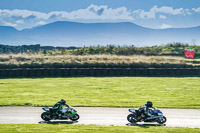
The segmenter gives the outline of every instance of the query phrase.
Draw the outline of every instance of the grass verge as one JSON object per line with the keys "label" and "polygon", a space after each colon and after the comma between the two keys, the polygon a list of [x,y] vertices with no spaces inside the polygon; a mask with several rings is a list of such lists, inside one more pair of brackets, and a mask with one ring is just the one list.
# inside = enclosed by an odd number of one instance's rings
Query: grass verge
{"label": "grass verge", "polygon": [[184,57],[168,56],[153,56],[135,55],[131,56],[109,55],[86,55],[82,56],[68,55],[58,55],[52,56],[54,55],[49,55],[47,56],[38,54],[34,55],[22,54],[6,54],[4,55],[0,55],[0,68],[4,69],[11,68],[51,68],[82,67],[114,67],[118,68],[122,67],[141,68],[189,68],[200,67],[200,60],[198,59],[185,59]]}
{"label": "grass verge", "polygon": [[67,99],[67,103],[73,106],[93,106],[116,107],[138,107],[142,105],[149,100],[153,101],[154,106],[158,107],[171,108],[193,108],[200,109],[200,87],[200,78],[198,77],[134,77],[74,77],[72,78],[22,78],[4,79],[0,79],[0,105],[6,105],[13,106],[17,105],[34,106],[53,106],[56,102],[62,98]]}
{"label": "grass verge", "polygon": [[93,132],[97,133],[101,132],[108,133],[112,132],[117,133],[128,133],[132,132],[139,133],[147,132],[150,133],[163,133],[167,132],[176,133],[199,133],[200,131],[200,129],[198,128],[183,128],[165,127],[138,127],[114,126],[107,126],[89,125],[68,125],[60,124],[56,125],[40,124],[0,124],[0,129],[1,133],[24,133],[31,132],[38,133],[36,132],[49,133],[62,133],[67,132],[80,133],[93,133]]}

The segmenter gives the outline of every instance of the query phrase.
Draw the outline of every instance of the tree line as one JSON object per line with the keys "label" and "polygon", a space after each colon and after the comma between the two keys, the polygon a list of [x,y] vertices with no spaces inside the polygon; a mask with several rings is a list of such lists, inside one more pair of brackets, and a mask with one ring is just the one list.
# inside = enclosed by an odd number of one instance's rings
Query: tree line
{"label": "tree line", "polygon": [[176,42],[177,43],[171,43],[164,45],[160,46],[142,47],[135,47],[134,45],[126,46],[121,46],[111,45],[103,46],[97,45],[99,46],[79,47],[63,47],[43,46],[39,45],[41,44],[29,45],[13,46],[0,44],[0,53],[3,54],[10,54],[27,53],[25,54],[34,53],[38,53],[46,55],[68,55],[66,54],[75,55],[87,55],[104,54],[123,55],[148,55],[146,56],[152,55],[157,56],[155,55],[161,56],[159,55],[179,56],[183,56],[184,54],[184,50],[187,49],[194,49],[196,53],[196,56],[199,52],[200,54],[200,46],[192,46],[188,44]]}
{"label": "tree line", "polygon": [[46,54],[48,50],[49,51],[62,51],[64,49],[75,49],[78,47],[62,47],[46,46],[41,46],[40,44],[28,45],[21,45],[17,46],[7,45],[0,44],[0,54],[14,54],[23,53],[21,54],[26,53],[41,53]]}

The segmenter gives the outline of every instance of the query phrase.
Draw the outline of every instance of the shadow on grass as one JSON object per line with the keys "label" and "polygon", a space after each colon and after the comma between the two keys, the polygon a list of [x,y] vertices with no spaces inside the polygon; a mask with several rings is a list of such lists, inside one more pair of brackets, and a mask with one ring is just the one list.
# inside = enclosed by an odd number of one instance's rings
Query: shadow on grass
{"label": "shadow on grass", "polygon": [[73,124],[79,122],[77,121],[41,121],[37,123],[42,124],[44,123],[47,124]]}
{"label": "shadow on grass", "polygon": [[145,123],[140,124],[134,123],[127,123],[126,126],[137,126],[143,128],[149,128],[151,126],[166,126],[166,124],[159,124],[147,123],[149,124]]}

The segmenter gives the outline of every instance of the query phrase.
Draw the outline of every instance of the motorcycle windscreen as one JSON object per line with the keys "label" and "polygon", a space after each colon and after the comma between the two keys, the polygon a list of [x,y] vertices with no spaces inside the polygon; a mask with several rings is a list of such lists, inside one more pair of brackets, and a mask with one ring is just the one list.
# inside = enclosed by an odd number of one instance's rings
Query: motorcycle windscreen
{"label": "motorcycle windscreen", "polygon": [[135,109],[129,109],[129,112],[135,113]]}
{"label": "motorcycle windscreen", "polygon": [[50,111],[48,107],[45,107],[41,109],[45,110],[43,111]]}

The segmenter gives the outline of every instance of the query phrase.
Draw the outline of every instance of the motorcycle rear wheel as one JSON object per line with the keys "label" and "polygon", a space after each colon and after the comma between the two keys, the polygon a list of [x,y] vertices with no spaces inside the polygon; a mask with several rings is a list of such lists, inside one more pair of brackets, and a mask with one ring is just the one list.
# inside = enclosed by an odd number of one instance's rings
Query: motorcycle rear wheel
{"label": "motorcycle rear wheel", "polygon": [[41,114],[41,118],[45,121],[49,121],[52,120],[47,117],[50,117],[50,113],[46,112],[44,112]]}
{"label": "motorcycle rear wheel", "polygon": [[127,116],[127,120],[131,123],[136,123],[137,121],[136,115],[132,114],[130,114]]}
{"label": "motorcycle rear wheel", "polygon": [[164,116],[161,118],[157,119],[157,122],[160,124],[164,124],[167,120],[165,116]]}
{"label": "motorcycle rear wheel", "polygon": [[77,114],[75,114],[75,115],[69,118],[69,119],[73,121],[76,121],[81,117]]}

